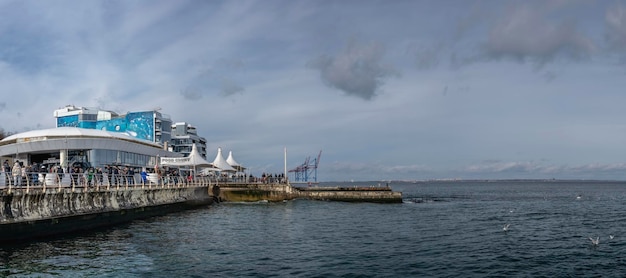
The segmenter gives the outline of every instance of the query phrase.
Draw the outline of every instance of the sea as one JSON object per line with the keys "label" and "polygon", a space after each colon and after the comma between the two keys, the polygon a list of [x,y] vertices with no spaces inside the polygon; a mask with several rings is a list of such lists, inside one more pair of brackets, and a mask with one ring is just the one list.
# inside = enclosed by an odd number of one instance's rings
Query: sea
{"label": "sea", "polygon": [[[320,183],[321,186],[357,186],[389,185],[395,191],[403,191],[403,202],[395,204],[358,203],[300,200],[281,202],[221,203],[193,210],[183,211],[80,234],[0,247],[0,277],[626,277],[626,181],[598,181],[520,180],[486,181],[445,181]],[[593,245],[591,238],[600,242]]]}

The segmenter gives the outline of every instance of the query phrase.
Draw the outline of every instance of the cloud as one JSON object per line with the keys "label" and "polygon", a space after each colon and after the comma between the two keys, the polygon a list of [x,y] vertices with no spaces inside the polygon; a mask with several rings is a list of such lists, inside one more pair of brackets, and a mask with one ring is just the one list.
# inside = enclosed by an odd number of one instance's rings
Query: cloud
{"label": "cloud", "polygon": [[229,96],[233,95],[237,93],[240,93],[244,91],[244,88],[238,84],[233,80],[227,78],[223,78],[221,82],[221,94],[224,96]]}
{"label": "cloud", "polygon": [[349,177],[361,180],[367,180],[390,179],[401,176],[407,176],[411,177],[432,175],[432,170],[429,166],[412,164],[410,165],[391,165],[376,163],[359,163],[335,162],[322,170],[325,171],[325,175],[333,177]]}
{"label": "cloud", "polygon": [[531,62],[541,66],[560,57],[576,60],[584,59],[590,56],[594,48],[593,42],[578,31],[574,22],[563,20],[557,22],[549,19],[551,9],[543,6],[519,5],[510,8],[491,26],[487,40],[484,45],[485,54],[488,59],[499,59],[508,58],[523,62]]}
{"label": "cloud", "polygon": [[605,20],[607,27],[607,31],[606,38],[609,48],[616,51],[622,51],[626,52],[626,9],[619,5],[617,6],[607,10]]}
{"label": "cloud", "polygon": [[351,40],[342,51],[335,56],[331,56],[323,55],[308,63],[310,67],[319,70],[322,80],[329,86],[340,90],[351,96],[359,97],[366,100],[370,100],[375,97],[387,78],[396,74],[395,70],[388,66],[382,64],[382,59],[385,53],[384,47],[378,43],[362,43],[355,40]]}
{"label": "cloud", "polygon": [[483,176],[490,176],[496,174],[505,174],[509,176],[525,176],[537,178],[540,177],[561,176],[573,178],[590,177],[599,178],[599,174],[610,176],[621,176],[626,169],[626,163],[620,163],[606,164],[596,163],[573,166],[563,165],[547,165],[533,161],[485,161],[478,164],[468,166],[462,172],[470,174],[477,174]]}
{"label": "cloud", "polygon": [[409,50],[415,58],[415,64],[418,69],[422,70],[426,70],[434,68],[439,65],[440,59],[440,53],[443,46],[442,42],[431,46],[421,45],[422,46],[411,45]]}
{"label": "cloud", "polygon": [[226,97],[245,91],[245,88],[236,80],[243,78],[243,72],[245,69],[245,63],[240,59],[230,59],[222,58],[217,60],[210,65],[206,65],[202,64],[191,79],[190,84],[185,89],[181,90],[181,94],[187,99],[192,101],[201,99],[203,95],[213,91],[218,90],[220,95]]}
{"label": "cloud", "polygon": [[195,90],[191,88],[187,88],[183,90],[182,89],[180,93],[185,99],[195,101],[193,100],[198,100],[202,98],[202,94],[196,90]]}

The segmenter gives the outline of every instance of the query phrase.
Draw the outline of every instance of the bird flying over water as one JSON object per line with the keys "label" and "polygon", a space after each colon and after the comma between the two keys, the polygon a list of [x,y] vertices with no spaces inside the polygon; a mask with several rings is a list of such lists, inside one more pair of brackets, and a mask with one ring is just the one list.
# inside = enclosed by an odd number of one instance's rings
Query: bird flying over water
{"label": "bird flying over water", "polygon": [[614,235],[609,235],[610,240],[611,239],[614,239]]}
{"label": "bird flying over water", "polygon": [[591,237],[589,237],[590,241],[591,239],[592,245],[597,246],[599,243],[599,237],[597,237],[594,239]]}
{"label": "bird flying over water", "polygon": [[505,224],[503,228],[503,231],[506,232],[509,230],[510,224]]}

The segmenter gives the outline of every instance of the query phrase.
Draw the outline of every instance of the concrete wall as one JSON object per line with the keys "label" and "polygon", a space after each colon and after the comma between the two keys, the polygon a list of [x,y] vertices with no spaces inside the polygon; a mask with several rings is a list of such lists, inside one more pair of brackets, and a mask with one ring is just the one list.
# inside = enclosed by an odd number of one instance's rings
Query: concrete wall
{"label": "concrete wall", "polygon": [[334,201],[363,202],[388,203],[402,203],[402,192],[394,192],[390,190],[376,190],[372,188],[342,188],[334,187],[303,190],[282,184],[242,184],[240,185],[221,185],[221,191],[220,198],[225,201],[236,202],[245,202],[266,200],[269,201],[279,201],[297,199],[327,200]]}
{"label": "concrete wall", "polygon": [[265,200],[268,201],[279,201],[295,199],[299,196],[293,189],[292,187],[282,184],[242,184],[236,185],[222,185],[220,188],[220,199],[224,201],[233,202],[252,202]]}
{"label": "concrete wall", "polygon": [[126,210],[144,207],[151,207],[179,203],[210,203],[209,187],[183,187],[181,188],[164,188],[150,189],[132,188],[120,190],[98,190],[82,192],[73,192],[66,188],[59,192],[49,191],[44,193],[33,191],[27,193],[23,190],[14,190],[10,195],[5,192],[0,194],[0,224],[14,222],[38,220],[115,211]]}
{"label": "concrete wall", "polygon": [[383,191],[341,191],[333,190],[331,191],[302,191],[301,194],[302,198],[317,200],[343,201],[352,202],[365,202],[388,203],[402,203],[402,197],[401,192]]}

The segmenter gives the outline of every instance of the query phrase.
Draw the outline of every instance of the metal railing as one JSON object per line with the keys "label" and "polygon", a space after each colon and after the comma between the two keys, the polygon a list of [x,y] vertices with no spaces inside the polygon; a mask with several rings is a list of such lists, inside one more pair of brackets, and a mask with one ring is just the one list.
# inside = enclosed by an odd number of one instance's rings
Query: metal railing
{"label": "metal railing", "polygon": [[144,177],[139,174],[131,175],[115,175],[101,174],[87,175],[83,173],[55,173],[27,172],[19,176],[14,176],[9,173],[2,172],[0,175],[0,189],[9,193],[18,190],[26,193],[35,192],[43,192],[71,190],[71,192],[80,191],[121,190],[138,189],[194,187],[209,187],[220,182],[226,182],[213,177],[198,176],[194,177],[170,176],[160,176],[151,173]]}

